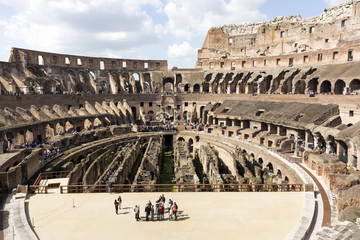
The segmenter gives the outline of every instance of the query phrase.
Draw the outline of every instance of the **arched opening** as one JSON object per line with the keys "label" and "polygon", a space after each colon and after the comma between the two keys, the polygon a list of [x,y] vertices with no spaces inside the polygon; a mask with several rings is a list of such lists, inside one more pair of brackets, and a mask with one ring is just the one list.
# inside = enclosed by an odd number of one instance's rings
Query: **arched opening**
{"label": "arched opening", "polygon": [[163,81],[163,88],[165,92],[173,92],[174,88],[174,79],[172,78],[165,78]]}
{"label": "arched opening", "polygon": [[27,129],[25,134],[26,142],[28,143],[32,143],[35,139],[34,140],[34,135],[32,129]]}
{"label": "arched opening", "polygon": [[205,106],[201,106],[200,109],[200,117],[203,121],[204,118],[203,113]]}
{"label": "arched opening", "polygon": [[268,168],[269,172],[273,173],[274,171],[274,169],[272,163],[269,162],[266,166]]}
{"label": "arched opening", "polygon": [[189,92],[190,90],[190,85],[189,84],[185,84],[184,88],[184,92]]}
{"label": "arched opening", "polygon": [[186,122],[187,121],[187,117],[188,113],[189,112],[185,111],[183,113],[183,118]]}
{"label": "arched opening", "polygon": [[140,77],[138,73],[133,73],[132,76],[134,80],[136,89],[136,93],[140,93],[142,92],[142,88],[140,80]]}
{"label": "arched opening", "polygon": [[55,129],[53,125],[49,124],[47,124],[45,130],[45,137],[49,139],[53,137],[54,137],[55,133]]}
{"label": "arched opening", "polygon": [[145,73],[144,75],[143,73],[144,83],[144,92],[146,93],[150,93],[152,91],[151,84],[151,78],[149,73]]}
{"label": "arched opening", "polygon": [[99,93],[101,94],[108,93],[106,92],[107,90],[107,85],[105,81],[101,81],[100,84],[100,88]]}
{"label": "arched opening", "polygon": [[203,92],[205,93],[209,93],[209,85],[211,85],[207,82],[204,82],[203,85]]}
{"label": "arched opening", "polygon": [[335,83],[334,94],[336,94],[340,95],[344,94],[345,84],[346,83],[342,80],[337,80]]}
{"label": "arched opening", "polygon": [[176,80],[177,92],[180,93],[182,92],[182,75],[180,74],[176,74]]}
{"label": "arched opening", "polygon": [[154,113],[151,109],[149,112],[148,110],[147,116],[150,122],[151,121],[154,119]]}
{"label": "arched opening", "polygon": [[130,77],[128,73],[125,73],[121,74],[121,80],[122,86],[125,92],[128,93],[133,93],[133,86],[132,86],[130,81]]}
{"label": "arched opening", "polygon": [[273,77],[274,76],[270,75],[266,77],[264,81],[264,87],[263,91],[259,92],[262,93],[268,93],[268,90],[269,92],[271,86],[271,82],[273,78]]}
{"label": "arched opening", "polygon": [[92,129],[92,123],[89,119],[85,119],[84,122],[84,129],[88,130]]}
{"label": "arched opening", "polygon": [[315,92],[317,92],[318,82],[318,78],[313,78],[315,79],[311,79],[308,83],[307,87],[309,92],[317,93]]}
{"label": "arched opening", "polygon": [[76,93],[77,92],[81,92],[79,93],[84,92],[84,83],[82,82],[77,82],[75,86]]}
{"label": "arched opening", "polygon": [[16,141],[18,145],[26,144],[25,143],[25,135],[23,131],[19,131],[17,134],[17,138],[16,140],[18,141]]}
{"label": "arched opening", "polygon": [[193,88],[193,90],[195,93],[199,93],[200,92],[200,88],[199,84],[195,84]]}
{"label": "arched opening", "polygon": [[62,124],[61,123],[57,123],[55,127],[55,131],[57,135],[59,134],[63,134],[64,132],[64,128]]}
{"label": "arched opening", "polygon": [[68,133],[72,133],[70,132],[74,131],[74,126],[72,122],[71,121],[67,121],[65,125],[65,132]]}
{"label": "arched opening", "polygon": [[284,181],[287,183],[289,183],[289,178],[286,176],[285,175]]}
{"label": "arched opening", "polygon": [[261,158],[259,158],[258,161],[261,167],[263,164],[263,159]]}
{"label": "arched opening", "polygon": [[282,178],[282,174],[279,168],[277,171],[277,176],[278,178]]}
{"label": "arched opening", "polygon": [[133,115],[135,122],[137,119],[137,111],[135,106],[133,106],[132,108],[131,106],[131,110],[133,114]]}
{"label": "arched opening", "polygon": [[183,137],[179,137],[178,140],[179,141],[185,141]]}
{"label": "arched opening", "polygon": [[46,81],[45,82],[43,86],[43,90],[44,94],[49,94],[54,93],[56,88],[55,89],[55,85],[52,81],[48,80]]}
{"label": "arched opening", "polygon": [[355,79],[351,81],[349,87],[350,92],[354,92],[360,90],[360,81],[359,79]]}
{"label": "arched opening", "polygon": [[195,137],[197,143],[198,142],[200,141],[200,137],[198,136]]}
{"label": "arched opening", "polygon": [[295,94],[304,94],[305,92],[306,84],[304,80],[300,80],[296,82],[295,85]]}
{"label": "arched opening", "polygon": [[102,122],[99,118],[95,118],[93,122],[93,127],[96,128],[101,127],[103,123]]}
{"label": "arched opening", "polygon": [[190,138],[188,144],[188,148],[190,153],[194,152],[193,151],[193,140],[194,139]]}
{"label": "arched opening", "polygon": [[161,90],[161,83],[157,82],[155,82],[154,85],[154,91],[155,93],[159,93]]}
{"label": "arched opening", "polygon": [[326,80],[322,82],[320,86],[320,93],[330,93],[331,91],[331,85],[330,81]]}
{"label": "arched opening", "polygon": [[341,162],[346,163],[348,163],[348,147],[346,143],[340,140],[338,142],[338,148],[339,146],[338,152],[338,156]]}
{"label": "arched opening", "polygon": [[213,121],[213,116],[209,116],[209,120],[208,123],[209,125],[213,125],[214,124]]}

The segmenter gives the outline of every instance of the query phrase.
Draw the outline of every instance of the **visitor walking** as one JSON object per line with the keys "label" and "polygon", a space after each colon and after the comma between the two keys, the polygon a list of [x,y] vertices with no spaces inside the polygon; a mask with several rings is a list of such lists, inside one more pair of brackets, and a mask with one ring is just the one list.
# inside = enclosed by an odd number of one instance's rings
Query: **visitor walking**
{"label": "visitor walking", "polygon": [[152,205],[151,208],[151,221],[154,221],[154,205]]}
{"label": "visitor walking", "polygon": [[173,203],[171,199],[169,199],[168,206],[168,211],[170,211],[171,207],[172,207]]}
{"label": "visitor walking", "polygon": [[116,199],[115,198],[114,203],[116,214],[118,214],[118,203]]}
{"label": "visitor walking", "polygon": [[174,217],[176,221],[177,219],[177,217],[178,207],[176,203],[175,201],[173,209],[174,213]]}
{"label": "visitor walking", "polygon": [[151,202],[149,201],[150,202],[146,205],[145,209],[146,217],[146,221],[150,220],[149,219],[149,217],[151,210]]}
{"label": "visitor walking", "polygon": [[161,212],[161,208],[159,203],[158,205],[157,203],[156,208],[157,220],[160,221]]}
{"label": "visitor walking", "polygon": [[173,209],[173,207],[170,207],[169,214],[169,221],[172,221]]}
{"label": "visitor walking", "polygon": [[140,208],[137,204],[134,209],[135,215],[136,222],[137,221],[141,220],[140,219],[139,215],[140,213]]}
{"label": "visitor walking", "polygon": [[162,203],[160,208],[161,214],[161,220],[164,220],[164,213],[165,211],[164,206]]}
{"label": "visitor walking", "polygon": [[121,196],[118,197],[118,203],[120,211],[121,210],[121,206],[122,200]]}

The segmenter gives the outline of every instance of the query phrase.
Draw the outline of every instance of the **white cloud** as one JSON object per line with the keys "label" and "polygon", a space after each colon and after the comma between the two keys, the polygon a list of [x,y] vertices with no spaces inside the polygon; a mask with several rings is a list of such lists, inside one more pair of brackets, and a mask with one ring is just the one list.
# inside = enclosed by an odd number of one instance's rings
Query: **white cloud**
{"label": "white cloud", "polygon": [[195,1],[191,0],[170,0],[164,8],[164,11],[167,15],[169,19],[166,25],[167,31],[179,37],[185,37],[189,39],[194,35],[205,35],[209,28],[215,26],[219,26],[227,24],[239,24],[245,21],[250,22],[265,20],[266,16],[259,12],[258,8],[266,1],[264,0],[199,0]]}
{"label": "white cloud", "polygon": [[167,50],[168,57],[170,62],[187,62],[185,63],[193,62],[196,58],[197,50],[191,46],[189,42],[185,41],[182,44],[178,45],[179,44],[174,44],[168,47],[168,52]]}
{"label": "white cloud", "polygon": [[330,5],[328,6],[335,6],[346,2],[350,2],[353,0],[326,0],[324,1]]}
{"label": "white cloud", "polygon": [[109,52],[105,48],[111,49],[115,52],[127,51],[129,49],[137,47],[150,43],[155,43],[160,41],[158,37],[155,33],[155,27],[151,18],[143,8],[148,4],[158,9],[162,5],[160,0],[124,0],[122,1],[114,0],[14,0],[10,1],[0,0],[0,2],[15,9],[16,14],[8,19],[2,20],[1,24],[5,29],[3,34],[7,38],[15,41],[21,38],[25,47],[47,51],[80,54],[84,53],[100,55]]}

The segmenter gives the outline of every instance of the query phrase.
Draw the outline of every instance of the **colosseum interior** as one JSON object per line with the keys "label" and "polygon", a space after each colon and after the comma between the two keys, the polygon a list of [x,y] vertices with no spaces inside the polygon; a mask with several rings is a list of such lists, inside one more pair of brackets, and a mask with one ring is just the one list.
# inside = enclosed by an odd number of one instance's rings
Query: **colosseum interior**
{"label": "colosseum interior", "polygon": [[[360,239],[360,137],[360,2],[356,1],[327,9],[319,16],[303,19],[299,16],[281,17],[265,22],[217,27],[209,30],[202,46],[194,69],[168,69],[167,60],[141,60],[88,57],[12,48],[8,62],[0,62],[0,191],[5,194],[17,189],[15,197],[25,190],[25,194],[45,194],[58,189],[59,194],[94,192],[143,192],[182,191],[197,192],[205,191],[220,192],[239,191],[256,192],[305,191],[312,196],[310,217],[297,232],[302,237],[289,239],[337,239]],[[44,179],[67,178],[65,183],[44,184]]]}

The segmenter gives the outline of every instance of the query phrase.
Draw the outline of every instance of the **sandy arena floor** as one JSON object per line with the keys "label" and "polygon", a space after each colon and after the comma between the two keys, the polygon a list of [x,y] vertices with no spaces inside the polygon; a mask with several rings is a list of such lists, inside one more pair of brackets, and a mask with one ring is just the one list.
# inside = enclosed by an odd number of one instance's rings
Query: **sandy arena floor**
{"label": "sandy arena floor", "polygon": [[[65,239],[69,240],[76,239],[86,240],[97,239],[152,239],[157,240],[164,239],[168,240],[183,239],[209,240],[216,239],[284,239],[298,221],[304,204],[304,193],[287,192],[281,193],[165,193],[166,201],[170,198],[178,204],[180,213],[177,221],[146,222],[144,210],[146,204],[150,199],[152,203],[159,198],[159,193],[122,193],[123,204],[120,214],[116,215],[113,202],[120,195],[106,193],[84,194],[39,194],[31,196],[29,200],[29,211],[31,220],[34,221],[35,230],[40,239]],[[134,218],[133,206],[140,205],[142,221],[136,222]],[[165,218],[169,216],[166,212]]]}

